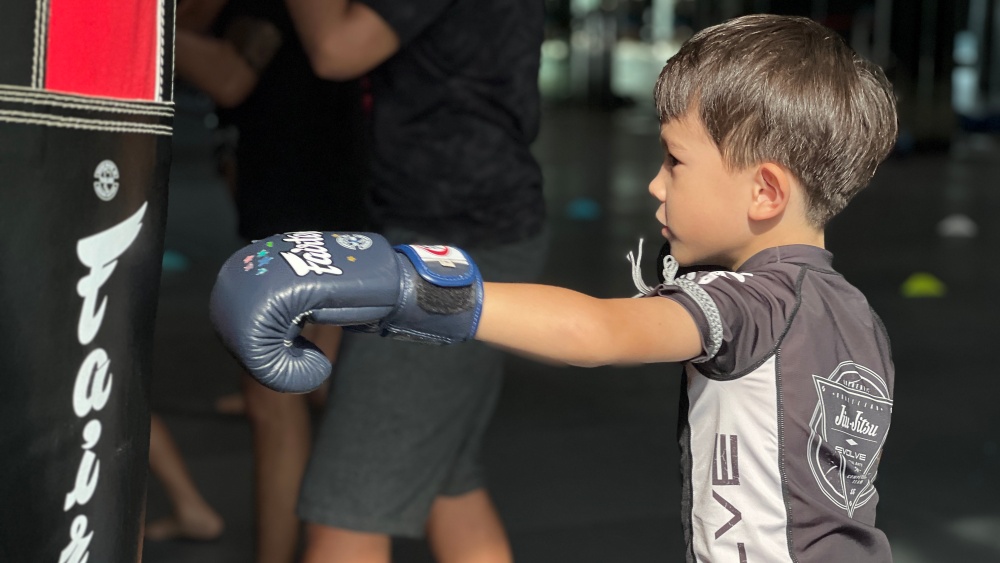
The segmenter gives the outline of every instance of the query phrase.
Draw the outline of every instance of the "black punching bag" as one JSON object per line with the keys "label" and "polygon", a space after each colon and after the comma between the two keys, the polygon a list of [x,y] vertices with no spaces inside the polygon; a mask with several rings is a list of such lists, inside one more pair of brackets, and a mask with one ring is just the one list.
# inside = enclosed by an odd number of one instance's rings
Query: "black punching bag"
{"label": "black punching bag", "polygon": [[161,266],[173,108],[172,93],[173,0],[38,0],[0,3],[0,295],[0,451],[0,562],[102,563],[134,562],[140,559],[142,519],[148,462],[149,413],[148,400],[153,327]]}

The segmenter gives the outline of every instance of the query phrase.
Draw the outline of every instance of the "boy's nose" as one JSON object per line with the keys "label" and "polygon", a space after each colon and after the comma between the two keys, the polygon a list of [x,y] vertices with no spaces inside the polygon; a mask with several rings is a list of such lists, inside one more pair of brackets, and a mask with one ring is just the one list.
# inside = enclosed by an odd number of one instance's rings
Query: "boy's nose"
{"label": "boy's nose", "polygon": [[656,199],[662,202],[665,196],[665,188],[661,176],[663,173],[662,166],[655,177],[653,177],[648,186],[649,193]]}

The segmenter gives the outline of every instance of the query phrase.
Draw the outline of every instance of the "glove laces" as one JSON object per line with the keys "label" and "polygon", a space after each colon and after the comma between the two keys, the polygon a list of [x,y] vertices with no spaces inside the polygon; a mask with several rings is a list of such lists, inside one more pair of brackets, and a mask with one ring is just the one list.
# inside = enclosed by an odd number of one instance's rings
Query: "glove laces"
{"label": "glove laces", "polygon": [[[703,362],[714,357],[720,349],[724,335],[721,316],[715,303],[706,291],[696,282],[687,276],[676,278],[680,265],[672,255],[668,255],[663,258],[663,281],[659,286],[676,286],[680,291],[689,296],[702,311],[707,321],[709,331],[705,357],[697,362]],[[633,282],[640,293],[632,297],[643,297],[651,295],[656,291],[655,287],[648,286],[642,279],[640,264],[642,257],[642,251],[643,239],[640,237],[637,256],[630,251],[626,257],[631,264]]]}
{"label": "glove laces", "polygon": [[[630,250],[626,257],[631,264],[631,272],[633,283],[639,292],[632,297],[643,297],[651,294],[655,291],[655,287],[652,287],[645,283],[642,277],[641,266],[644,238],[639,238],[637,255]],[[679,268],[679,264],[673,256],[667,255],[663,260],[663,268],[662,272],[665,285],[675,285],[675,278]]]}

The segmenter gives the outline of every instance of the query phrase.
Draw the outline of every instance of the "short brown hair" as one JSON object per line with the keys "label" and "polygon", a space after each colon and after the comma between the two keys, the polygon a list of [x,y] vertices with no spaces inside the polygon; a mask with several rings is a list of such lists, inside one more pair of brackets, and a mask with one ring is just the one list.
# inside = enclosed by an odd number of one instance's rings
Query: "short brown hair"
{"label": "short brown hair", "polygon": [[897,137],[897,118],[892,86],[878,66],[859,56],[834,32],[807,18],[769,15],[750,15],[731,20],[697,33],[667,62],[655,86],[655,101],[661,124],[676,118],[696,107],[702,124],[719,149],[728,168],[740,169],[765,161],[777,162],[794,173],[807,191],[807,220],[820,228],[844,208],[855,195],[869,183],[877,167],[888,155]]}

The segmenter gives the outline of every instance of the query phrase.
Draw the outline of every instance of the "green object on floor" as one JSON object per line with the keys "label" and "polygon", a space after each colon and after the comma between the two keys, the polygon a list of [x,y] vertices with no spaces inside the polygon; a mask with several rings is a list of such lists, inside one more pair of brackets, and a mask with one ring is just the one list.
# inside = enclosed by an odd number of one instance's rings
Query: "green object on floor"
{"label": "green object on floor", "polygon": [[903,297],[910,298],[935,298],[944,296],[947,292],[947,288],[943,282],[935,276],[929,273],[923,272],[916,272],[909,276],[903,283],[900,290]]}

